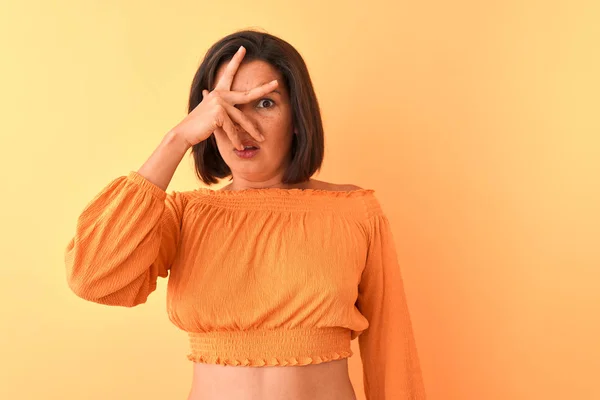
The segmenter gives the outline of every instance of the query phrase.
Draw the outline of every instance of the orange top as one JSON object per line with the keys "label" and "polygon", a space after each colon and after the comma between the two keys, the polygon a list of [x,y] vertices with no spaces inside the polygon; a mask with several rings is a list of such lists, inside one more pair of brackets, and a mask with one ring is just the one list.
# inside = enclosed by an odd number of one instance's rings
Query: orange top
{"label": "orange top", "polygon": [[149,294],[156,289],[157,277],[168,277],[167,308],[170,321],[189,334],[191,352],[187,357],[195,362],[229,365],[259,366],[315,364],[352,356],[350,341],[358,337],[366,397],[371,400],[425,399],[425,394],[417,351],[390,224],[372,190],[364,189],[342,192],[313,189],[289,189],[273,188],[220,191],[203,188],[190,191],[168,193],[133,170],[108,184],[85,208],[78,219],[76,230],[64,253],[69,287],[83,299],[109,305],[131,307],[145,302]]}

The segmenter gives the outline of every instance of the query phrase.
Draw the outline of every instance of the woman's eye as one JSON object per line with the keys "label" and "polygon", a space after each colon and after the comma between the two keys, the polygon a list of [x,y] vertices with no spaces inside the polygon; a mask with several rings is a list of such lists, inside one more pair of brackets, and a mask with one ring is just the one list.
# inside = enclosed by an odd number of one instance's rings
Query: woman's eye
{"label": "woman's eye", "polygon": [[[259,105],[266,101],[267,102],[269,102],[274,104],[274,102],[270,99],[262,99],[259,101]],[[265,106],[261,107],[258,108],[269,108],[273,106],[268,107],[264,107]]]}

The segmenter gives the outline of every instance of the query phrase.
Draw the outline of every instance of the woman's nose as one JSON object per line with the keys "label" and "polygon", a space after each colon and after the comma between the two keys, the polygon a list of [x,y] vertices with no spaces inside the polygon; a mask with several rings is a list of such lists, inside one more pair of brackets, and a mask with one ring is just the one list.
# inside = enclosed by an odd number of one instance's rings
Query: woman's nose
{"label": "woman's nose", "polygon": [[[245,120],[248,123],[252,125],[252,126],[255,130],[259,130],[259,127],[257,123],[251,118],[246,114],[244,114]],[[232,120],[234,127],[236,130],[236,132],[246,132],[246,128],[245,130],[238,122]]]}

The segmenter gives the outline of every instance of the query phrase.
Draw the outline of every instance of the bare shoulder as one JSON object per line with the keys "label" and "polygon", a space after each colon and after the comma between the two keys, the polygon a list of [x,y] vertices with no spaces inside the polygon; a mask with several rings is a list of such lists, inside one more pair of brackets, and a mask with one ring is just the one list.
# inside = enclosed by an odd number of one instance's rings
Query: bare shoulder
{"label": "bare shoulder", "polygon": [[315,189],[335,191],[344,191],[361,190],[362,188],[356,185],[350,184],[339,184],[312,179],[311,180],[311,188]]}
{"label": "bare shoulder", "polygon": [[348,191],[355,190],[362,190],[363,188],[356,185],[350,184],[345,184],[347,185],[342,185],[344,186],[344,190]]}

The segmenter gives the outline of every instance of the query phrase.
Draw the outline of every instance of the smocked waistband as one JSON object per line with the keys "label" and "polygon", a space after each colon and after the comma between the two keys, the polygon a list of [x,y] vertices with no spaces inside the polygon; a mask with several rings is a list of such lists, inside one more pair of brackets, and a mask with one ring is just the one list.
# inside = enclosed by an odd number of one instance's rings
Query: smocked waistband
{"label": "smocked waistband", "polygon": [[302,328],[238,331],[188,332],[190,342],[191,354],[188,355],[188,359],[195,362],[229,365],[258,366],[293,365],[300,365],[315,364],[352,356],[350,330],[342,327],[325,327],[323,328]]}

